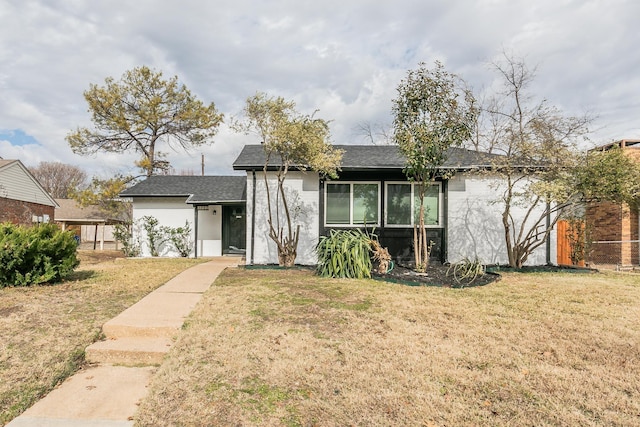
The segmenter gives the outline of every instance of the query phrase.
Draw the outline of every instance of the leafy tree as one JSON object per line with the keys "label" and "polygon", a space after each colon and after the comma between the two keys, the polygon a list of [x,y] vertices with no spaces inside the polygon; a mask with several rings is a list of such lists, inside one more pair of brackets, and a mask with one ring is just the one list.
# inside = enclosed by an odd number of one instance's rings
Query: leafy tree
{"label": "leafy tree", "polygon": [[65,164],[60,162],[41,162],[35,167],[29,168],[29,172],[36,178],[47,192],[54,198],[71,198],[73,194],[81,190],[86,186],[87,176],[86,172],[77,166]]}
{"label": "leafy tree", "polygon": [[640,207],[640,162],[626,155],[620,147],[614,146],[606,150],[596,150],[588,152],[579,166],[576,170],[576,182],[585,201],[606,201],[618,203],[625,203],[635,208]]}
{"label": "leafy tree", "polygon": [[167,170],[171,165],[165,158],[167,153],[159,151],[158,144],[163,143],[173,149],[181,148],[186,150],[210,142],[223,119],[222,114],[218,113],[213,103],[207,106],[193,96],[186,86],[179,84],[177,76],[168,80],[162,79],[162,73],[153,71],[146,66],[142,66],[124,73],[119,82],[110,77],[105,80],[105,86],[91,85],[84,95],[91,113],[94,129],[80,128],[67,135],[66,139],[75,153],[86,155],[102,151],[119,153],[133,151],[141,155],[141,159],[136,163],[148,177],[159,171]]}
{"label": "leafy tree", "polygon": [[[311,170],[334,177],[342,157],[342,151],[334,148],[329,142],[330,134],[327,121],[298,113],[295,109],[295,102],[286,101],[281,97],[271,97],[261,92],[247,99],[244,111],[246,121],[235,123],[235,129],[247,132],[255,132],[260,136],[265,153],[265,161],[263,169],[267,200],[269,236],[277,245],[279,264],[283,266],[293,266],[296,260],[300,225],[294,225],[289,201],[285,189],[285,180],[290,169]],[[274,195],[268,183],[268,169],[274,167],[278,185]],[[280,206],[285,214],[281,219]]]}
{"label": "leafy tree", "polygon": [[409,71],[406,78],[397,87],[397,97],[393,102],[393,138],[408,161],[404,171],[409,180],[415,182],[419,200],[418,223],[414,225],[414,245],[415,265],[416,271],[425,271],[428,264],[430,250],[426,235],[424,198],[429,187],[439,172],[439,167],[445,163],[449,147],[460,145],[470,137],[475,114],[473,97],[469,91],[461,88],[459,77],[446,71],[441,63],[436,62],[434,69],[428,69],[424,63],[420,63],[418,69]]}
{"label": "leafy tree", "polygon": [[529,69],[523,60],[505,54],[504,61],[492,64],[503,82],[503,90],[490,97],[488,102],[482,110],[484,120],[479,121],[474,140],[475,148],[503,155],[494,162],[491,172],[501,178],[502,185],[497,188],[502,209],[501,215],[509,266],[516,268],[522,267],[534,250],[545,243],[561,215],[566,215],[582,199],[576,179],[576,172],[581,160],[576,147],[579,139],[586,136],[591,119],[588,115],[577,117],[565,116],[558,108],[551,106],[544,100],[537,102],[527,93],[536,71]]}
{"label": "leafy tree", "polygon": [[81,191],[77,192],[72,195],[75,200],[82,206],[97,206],[106,216],[110,218],[123,220],[130,223],[131,219],[131,203],[120,198],[119,194],[127,188],[134,182],[134,178],[130,176],[117,175],[111,178],[103,179],[98,177],[94,177],[89,185]]}

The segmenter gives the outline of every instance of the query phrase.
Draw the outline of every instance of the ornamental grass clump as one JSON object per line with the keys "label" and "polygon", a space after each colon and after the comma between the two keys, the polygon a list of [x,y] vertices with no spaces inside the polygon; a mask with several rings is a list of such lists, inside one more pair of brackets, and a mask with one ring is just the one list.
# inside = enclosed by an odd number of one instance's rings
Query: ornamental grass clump
{"label": "ornamental grass clump", "polygon": [[316,250],[318,257],[318,262],[317,271],[320,276],[340,278],[371,278],[372,263],[370,255],[370,240],[369,236],[359,229],[351,230],[331,230],[329,236],[321,236],[318,244]]}
{"label": "ornamental grass clump", "polygon": [[345,278],[370,278],[373,266],[372,257],[378,264],[377,272],[383,274],[387,272],[391,258],[387,249],[380,245],[375,234],[369,234],[358,229],[350,230],[331,230],[329,236],[321,236],[316,249],[318,259],[317,274],[324,277]]}
{"label": "ornamental grass clump", "polygon": [[79,263],[76,254],[77,244],[72,233],[62,231],[54,224],[43,224],[31,227],[25,227],[6,223],[0,225],[0,287],[23,286],[30,286],[39,284],[60,282],[73,272]]}
{"label": "ornamental grass clump", "polygon": [[447,270],[447,276],[453,276],[457,283],[463,286],[472,284],[477,279],[483,276],[486,272],[486,268],[484,264],[476,258],[473,260],[466,258],[456,264],[451,264]]}

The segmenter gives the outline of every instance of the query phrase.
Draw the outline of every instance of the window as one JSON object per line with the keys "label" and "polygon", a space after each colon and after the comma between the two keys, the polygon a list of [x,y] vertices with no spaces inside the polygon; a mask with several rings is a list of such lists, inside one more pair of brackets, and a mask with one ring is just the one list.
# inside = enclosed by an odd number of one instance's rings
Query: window
{"label": "window", "polygon": [[344,183],[333,183],[327,182],[325,186],[325,221],[327,225],[374,225],[379,225],[379,183],[362,182]]}
{"label": "window", "polygon": [[350,184],[326,184],[326,224],[349,224],[351,216],[350,199]]}
{"label": "window", "polygon": [[[417,191],[417,184],[406,183],[388,183],[386,186],[386,225],[390,226],[405,227],[410,227],[418,223],[420,201]],[[434,183],[428,187],[424,198],[425,218],[425,225],[430,226],[435,226],[439,225],[440,211],[440,183]]]}

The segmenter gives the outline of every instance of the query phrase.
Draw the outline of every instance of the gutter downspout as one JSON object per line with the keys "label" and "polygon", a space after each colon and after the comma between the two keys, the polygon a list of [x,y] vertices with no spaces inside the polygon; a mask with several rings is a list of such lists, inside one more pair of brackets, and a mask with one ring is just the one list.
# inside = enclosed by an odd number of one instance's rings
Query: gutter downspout
{"label": "gutter downspout", "polygon": [[449,200],[448,196],[449,188],[449,179],[447,179],[442,181],[443,197],[443,220],[442,245],[441,262],[444,263],[448,261],[448,235],[449,227],[448,223],[449,211]]}
{"label": "gutter downspout", "polygon": [[256,174],[254,169],[252,169],[252,212],[251,216],[252,220],[251,229],[251,246],[250,261],[250,265],[254,265],[254,257],[255,235],[255,226],[256,220],[255,222],[256,202]]}
{"label": "gutter downspout", "polygon": [[[551,233],[550,231],[546,241],[546,263],[547,265],[551,265]],[[551,224],[550,211],[550,204],[551,203],[547,202],[546,207],[547,211],[546,220],[546,229],[549,230]],[[556,229],[556,234],[557,232],[557,227]]]}
{"label": "gutter downspout", "polygon": [[194,256],[197,260],[198,256],[198,206],[194,204]]}

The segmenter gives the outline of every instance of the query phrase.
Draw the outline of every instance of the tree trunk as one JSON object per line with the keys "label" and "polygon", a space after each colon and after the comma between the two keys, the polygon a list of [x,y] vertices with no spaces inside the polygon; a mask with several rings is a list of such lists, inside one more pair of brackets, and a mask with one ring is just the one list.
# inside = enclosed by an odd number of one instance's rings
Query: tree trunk
{"label": "tree trunk", "polygon": [[418,225],[414,227],[414,238],[415,260],[416,264],[414,269],[418,272],[425,272],[428,265],[429,254],[429,250],[427,242],[426,231],[424,223],[424,206],[422,201],[425,197],[421,196],[421,204],[419,210],[419,218]]}
{"label": "tree trunk", "polygon": [[278,255],[279,265],[285,267],[292,267],[295,265],[295,261],[297,254],[295,248],[289,247],[285,247],[282,249],[278,248]]}

